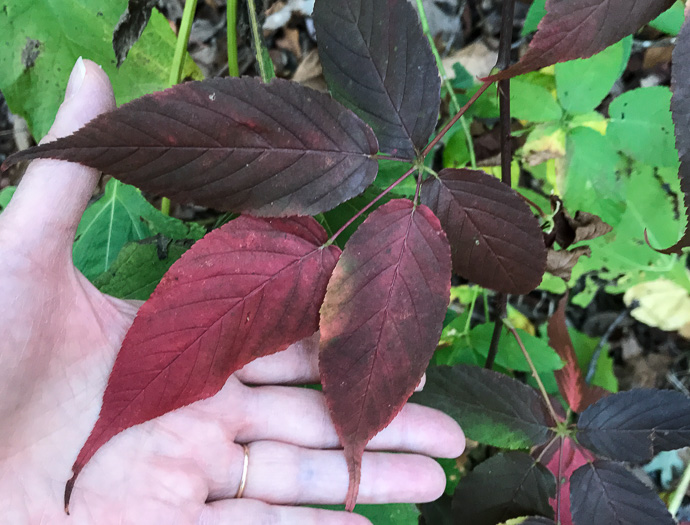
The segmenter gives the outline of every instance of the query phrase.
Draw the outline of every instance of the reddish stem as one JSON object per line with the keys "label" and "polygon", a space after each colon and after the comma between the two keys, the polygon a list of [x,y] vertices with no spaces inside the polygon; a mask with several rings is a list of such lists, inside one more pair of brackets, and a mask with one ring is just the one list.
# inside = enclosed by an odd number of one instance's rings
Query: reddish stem
{"label": "reddish stem", "polygon": [[336,231],[324,245],[325,246],[331,245],[339,235],[363,214],[367,211],[383,197],[402,182],[418,168],[414,166],[376,197],[360,210],[343,225],[340,229]]}
{"label": "reddish stem", "polygon": [[486,81],[472,97],[440,131],[421,153],[420,157],[424,159],[450,129],[465,113],[488,88],[493,82],[491,81]]}

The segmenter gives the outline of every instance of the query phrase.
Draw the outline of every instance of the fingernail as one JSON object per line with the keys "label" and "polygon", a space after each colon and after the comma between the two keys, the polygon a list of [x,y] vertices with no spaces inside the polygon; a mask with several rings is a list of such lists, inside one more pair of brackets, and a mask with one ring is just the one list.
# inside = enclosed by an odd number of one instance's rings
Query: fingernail
{"label": "fingernail", "polygon": [[77,60],[73,69],[70,76],[65,96],[65,101],[75,96],[79,90],[82,84],[86,73],[86,69],[81,55]]}

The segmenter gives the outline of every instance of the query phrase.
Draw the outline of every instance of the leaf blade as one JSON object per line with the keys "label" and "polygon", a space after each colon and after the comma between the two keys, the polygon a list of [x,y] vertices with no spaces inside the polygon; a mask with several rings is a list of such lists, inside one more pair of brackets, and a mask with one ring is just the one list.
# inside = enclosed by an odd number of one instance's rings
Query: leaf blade
{"label": "leaf blade", "polygon": [[544,402],[534,389],[505,375],[478,367],[459,364],[452,367],[441,366],[431,367],[427,370],[427,381],[424,389],[413,396],[412,401],[441,410],[456,419],[469,439],[497,447],[514,449],[527,448],[546,443],[553,435],[551,429],[555,424]]}
{"label": "leaf blade", "polygon": [[654,493],[623,466],[606,460],[596,460],[581,467],[572,474],[571,481],[572,516],[575,524],[608,525],[647,525],[653,523],[657,525],[673,525],[675,521],[659,498]]}
{"label": "leaf blade", "polygon": [[547,332],[550,346],[555,349],[566,365],[561,369],[554,371],[559,390],[570,406],[575,412],[579,413],[609,393],[603,388],[587,384],[580,368],[566,324],[565,311],[568,299],[566,294],[559,302],[557,308],[548,323]]}
{"label": "leaf blade", "polygon": [[354,505],[358,488],[362,453],[367,442],[393,419],[413,392],[422,376],[439,338],[450,292],[450,250],[439,222],[428,208],[403,199],[388,202],[373,212],[350,238],[329,283],[321,314],[321,342],[319,365],[325,397],[348,462],[350,484],[346,505],[350,510]]}
{"label": "leaf blade", "polygon": [[148,301],[142,306],[123,342],[105,391],[99,418],[73,466],[73,476],[66,488],[65,496],[68,501],[76,477],[97,450],[120,431],[196,401],[210,397],[219,391],[231,374],[255,358],[281,351],[291,344],[314,333],[318,327],[318,309],[323,298],[328,278],[340,251],[337,247],[321,248],[328,235],[312,218],[260,219],[243,216],[212,232],[186,252],[171,268]]}
{"label": "leaf blade", "polygon": [[651,460],[658,452],[685,447],[690,440],[690,399],[678,391],[649,389],[635,389],[629,391],[617,393],[602,399],[585,410],[581,415],[577,425],[578,432],[577,437],[582,445],[599,454],[614,460],[642,463]]}
{"label": "leaf blade", "polygon": [[453,499],[453,509],[458,523],[471,523],[475,525],[494,525],[512,518],[533,514],[543,515],[553,518],[553,512],[547,500],[555,495],[556,485],[555,478],[547,469],[524,452],[512,451],[498,454],[483,462],[470,473],[461,479],[456,489]]}
{"label": "leaf blade", "polygon": [[588,58],[636,31],[670,7],[672,0],[577,0],[546,0],[546,14],[539,24],[537,32],[531,42],[528,50],[518,63],[499,73],[489,76],[486,80],[496,80],[510,78],[561,62],[581,58]]}
{"label": "leaf blade", "polygon": [[532,214],[529,207],[516,192],[493,177],[481,171],[465,169],[443,169],[435,177],[427,179],[422,185],[421,201],[434,211],[448,235],[452,251],[454,271],[476,284],[505,293],[525,294],[538,286],[545,270],[547,254],[538,220]]}
{"label": "leaf blade", "polygon": [[370,128],[355,115],[327,96],[292,82],[276,79],[270,84],[263,84],[258,79],[245,77],[214,79],[177,85],[167,90],[143,97],[95,119],[71,136],[21,152],[5,161],[4,168],[21,160],[48,157],[79,162],[109,173],[148,192],[180,202],[192,202],[221,210],[265,216],[307,215],[320,213],[362,192],[375,178],[378,163],[371,157],[379,148]]}
{"label": "leaf blade", "polygon": [[318,50],[326,79],[334,97],[350,107],[372,126],[380,142],[381,151],[411,160],[423,149],[436,124],[440,102],[440,78],[430,46],[422,31],[416,10],[405,0],[323,0],[315,3],[314,17],[319,45]]}

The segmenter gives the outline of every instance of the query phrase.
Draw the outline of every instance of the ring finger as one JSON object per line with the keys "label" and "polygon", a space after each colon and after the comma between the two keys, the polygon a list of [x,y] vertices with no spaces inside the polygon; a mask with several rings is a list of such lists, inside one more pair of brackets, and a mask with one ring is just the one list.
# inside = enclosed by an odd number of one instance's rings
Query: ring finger
{"label": "ring finger", "polygon": [[[288,505],[301,504],[340,504],[345,501],[349,480],[349,476],[343,452],[338,450],[316,450],[270,441],[260,441],[249,444],[249,461],[243,498],[260,500],[268,503]],[[445,487],[445,475],[440,465],[430,458],[423,455],[365,452],[362,463],[362,471],[358,503],[414,503],[431,501],[440,496]],[[209,487],[209,499],[235,498],[242,478],[243,463],[239,462],[229,470],[226,480]]]}

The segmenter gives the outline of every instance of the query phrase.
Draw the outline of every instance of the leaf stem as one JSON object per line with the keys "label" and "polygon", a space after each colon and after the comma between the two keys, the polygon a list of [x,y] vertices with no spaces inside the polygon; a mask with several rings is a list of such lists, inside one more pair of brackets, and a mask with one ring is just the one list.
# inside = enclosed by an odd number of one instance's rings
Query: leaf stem
{"label": "leaf stem", "polygon": [[[453,112],[458,113],[461,108],[455,92],[451,84],[445,69],[444,65],[429,29],[428,21],[422,0],[416,0],[419,15],[423,31],[428,40],[440,74],[442,82],[451,99],[451,107]],[[476,157],[472,137],[466,120],[463,115],[460,120],[466,139],[472,167],[476,169]]]}
{"label": "leaf stem", "polygon": [[247,0],[249,15],[257,62],[259,66],[260,74],[263,82],[266,83],[270,82],[274,76],[274,72],[266,63],[266,57],[264,53],[264,45],[260,30],[255,4],[255,0]]}
{"label": "leaf stem", "polygon": [[426,147],[421,154],[421,158],[425,158],[430,152],[450,129],[464,114],[476,101],[491,85],[493,81],[486,81],[462,108],[456,114],[439,132],[434,138]]}
{"label": "leaf stem", "polygon": [[228,75],[232,77],[239,77],[238,51],[237,42],[237,0],[228,0],[226,9],[227,13],[227,40],[228,62]]}
{"label": "leaf stem", "polygon": [[324,245],[325,246],[330,246],[342,232],[346,229],[355,221],[375,204],[384,196],[401,183],[416,170],[419,168],[416,166],[412,166],[407,172],[394,182],[353,216],[337,231],[332,235]]}
{"label": "leaf stem", "polygon": [[384,154],[377,154],[372,157],[376,159],[377,160],[388,160],[393,161],[411,163],[409,162],[414,162],[414,159],[412,159],[397,157]]}
{"label": "leaf stem", "polygon": [[684,473],[679,484],[674,493],[669,504],[669,510],[674,519],[690,486],[690,461],[685,469]]}
{"label": "leaf stem", "polygon": [[[177,84],[181,81],[190,33],[198,0],[187,0],[184,7],[183,14],[179,29],[169,77],[169,85],[173,86]],[[161,206],[160,210],[163,215],[169,216],[171,204],[167,197],[163,197],[161,201]]]}
{"label": "leaf stem", "polygon": [[532,360],[516,330],[508,321],[504,321],[504,324],[516,340],[530,368],[532,375],[534,378],[545,401],[550,414],[556,424],[560,419],[554,409],[549,396],[545,389],[544,385],[540,378]]}

